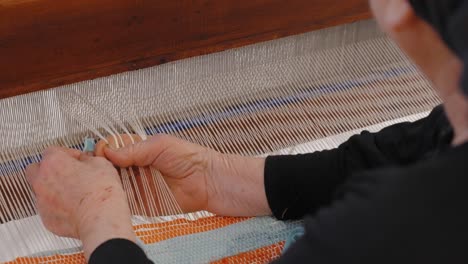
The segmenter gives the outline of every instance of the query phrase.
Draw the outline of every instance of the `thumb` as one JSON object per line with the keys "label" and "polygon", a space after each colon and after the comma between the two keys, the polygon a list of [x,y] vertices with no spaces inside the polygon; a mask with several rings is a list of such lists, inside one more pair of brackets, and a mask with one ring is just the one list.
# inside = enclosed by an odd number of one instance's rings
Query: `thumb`
{"label": "thumb", "polygon": [[37,163],[32,163],[26,168],[25,173],[27,181],[28,181],[33,187],[36,180],[39,170],[39,164]]}
{"label": "thumb", "polygon": [[106,158],[110,161],[116,166],[121,167],[140,166],[142,167],[152,165],[154,162],[164,150],[164,143],[157,139],[157,137],[150,137],[148,140],[142,141],[117,149],[113,149],[109,147],[104,147],[104,154]]}

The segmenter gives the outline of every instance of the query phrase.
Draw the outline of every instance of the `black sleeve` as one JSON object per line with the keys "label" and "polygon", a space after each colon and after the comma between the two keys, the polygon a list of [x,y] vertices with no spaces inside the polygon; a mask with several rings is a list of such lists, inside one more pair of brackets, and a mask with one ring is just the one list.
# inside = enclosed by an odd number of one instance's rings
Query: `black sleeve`
{"label": "black sleeve", "polygon": [[468,241],[468,212],[467,208],[468,194],[466,190],[468,183],[466,158],[468,154],[468,143],[461,148],[439,159],[422,162],[410,167],[366,172],[358,175],[343,186],[346,190],[346,195],[340,200],[334,201],[330,207],[320,209],[314,217],[305,219],[305,235],[289,248],[283,256],[274,263],[348,263],[372,264],[379,263],[468,263],[468,252],[466,248]]}
{"label": "black sleeve", "polygon": [[142,264],[149,264],[154,263],[149,260],[143,250],[139,246],[132,242],[128,240],[122,239],[112,239],[102,244],[96,248],[90,257],[89,264],[101,264],[105,263],[114,264],[125,264],[129,263]]}
{"label": "black sleeve", "polygon": [[398,165],[406,165],[421,159],[425,156],[435,154],[433,150],[439,149],[439,145],[446,144],[452,136],[450,126],[441,105],[433,110],[429,116],[413,123],[406,122],[390,126],[376,133],[363,132],[352,137],[337,148],[330,150],[301,155],[277,156],[267,157],[265,167],[265,185],[268,201],[273,214],[279,219],[292,219],[299,218],[307,214],[313,214],[319,207],[327,205],[338,196],[337,189],[351,174],[370,169]]}

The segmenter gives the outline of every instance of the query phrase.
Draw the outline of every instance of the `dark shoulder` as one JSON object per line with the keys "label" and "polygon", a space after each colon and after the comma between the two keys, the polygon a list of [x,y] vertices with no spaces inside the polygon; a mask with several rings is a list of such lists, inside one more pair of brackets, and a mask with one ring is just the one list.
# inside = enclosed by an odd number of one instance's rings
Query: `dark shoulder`
{"label": "dark shoulder", "polygon": [[466,174],[468,170],[468,144],[452,149],[432,160],[420,162],[408,166],[373,170],[361,173],[346,184],[345,195],[329,207],[319,211],[316,216],[306,221],[306,240],[317,245],[321,252],[333,248],[334,258],[344,259],[348,263],[432,263],[459,262],[460,258],[468,262],[464,246],[468,236],[468,210],[466,206],[468,202],[468,178]]}

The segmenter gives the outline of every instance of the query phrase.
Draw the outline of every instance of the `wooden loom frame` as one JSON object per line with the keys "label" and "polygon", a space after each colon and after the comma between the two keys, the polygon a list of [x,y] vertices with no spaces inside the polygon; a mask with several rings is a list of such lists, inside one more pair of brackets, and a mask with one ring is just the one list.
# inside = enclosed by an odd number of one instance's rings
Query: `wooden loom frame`
{"label": "wooden loom frame", "polygon": [[171,0],[91,0],[69,1],[43,0],[0,0],[0,98],[4,98],[113,74],[152,66],[180,59],[211,53],[273,39],[369,18],[370,14],[368,8],[367,0]]}

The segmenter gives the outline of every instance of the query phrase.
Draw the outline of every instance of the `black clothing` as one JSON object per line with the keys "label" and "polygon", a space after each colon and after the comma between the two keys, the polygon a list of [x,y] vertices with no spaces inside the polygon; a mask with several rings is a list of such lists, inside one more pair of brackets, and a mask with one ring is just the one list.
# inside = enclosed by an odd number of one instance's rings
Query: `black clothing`
{"label": "black clothing", "polygon": [[320,208],[343,196],[347,190],[345,184],[354,179],[349,177],[362,172],[378,169],[385,169],[389,167],[403,167],[426,160],[432,160],[449,148],[453,134],[452,129],[444,113],[443,108],[439,106],[433,110],[429,116],[413,123],[406,122],[390,126],[376,133],[370,133],[366,131],[352,137],[335,149],[301,155],[277,156],[271,156],[267,158],[265,168],[265,186],[270,207],[277,218],[282,220],[299,218],[307,214],[313,214]]}
{"label": "black clothing", "polygon": [[[351,139],[334,150],[298,156],[302,163],[292,158],[271,157],[267,159],[265,181],[268,199],[275,216],[281,219],[290,219],[309,215],[305,221],[306,234],[274,263],[468,263],[468,252],[465,247],[468,241],[468,193],[465,189],[468,185],[468,143],[455,148],[449,147],[452,136],[451,128],[440,106],[434,110],[429,117],[416,122],[394,125],[374,134],[366,132]],[[316,202],[318,198],[328,207]],[[321,193],[320,197],[314,197],[317,193]]]}
{"label": "black clothing", "polygon": [[143,250],[136,244],[128,240],[122,239],[113,239],[104,243],[97,247],[91,255],[89,260],[89,264],[95,263],[98,264],[103,264],[107,263],[112,264],[126,263],[145,264],[153,263],[146,256]]}
{"label": "black clothing", "polygon": [[[468,193],[465,189],[468,184],[468,144],[453,148],[449,145],[454,134],[441,107],[437,107],[429,116],[416,122],[396,124],[376,133],[364,132],[351,138],[336,149],[295,156],[271,156],[266,159],[265,170],[265,186],[269,205],[276,218],[284,220],[305,217],[305,235],[289,248],[276,263],[453,263],[468,262],[468,250],[464,250],[468,242]],[[98,258],[105,256],[100,246],[93,254],[95,263],[101,263]],[[106,243],[109,248],[113,246],[111,241]]]}

